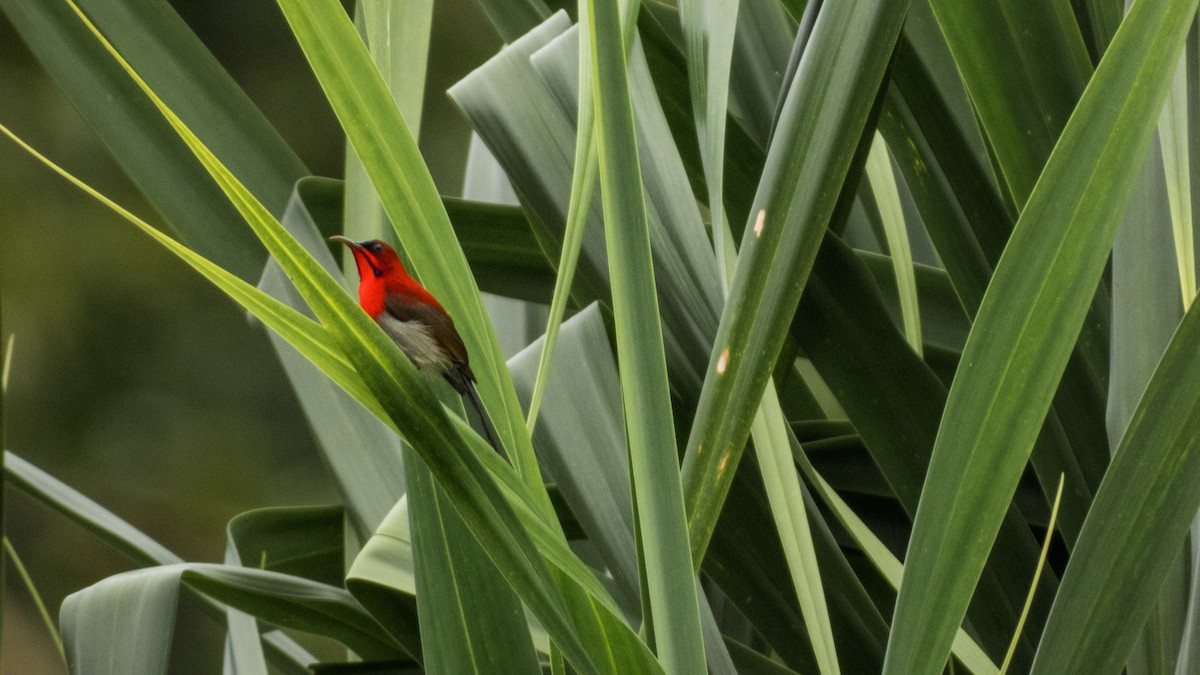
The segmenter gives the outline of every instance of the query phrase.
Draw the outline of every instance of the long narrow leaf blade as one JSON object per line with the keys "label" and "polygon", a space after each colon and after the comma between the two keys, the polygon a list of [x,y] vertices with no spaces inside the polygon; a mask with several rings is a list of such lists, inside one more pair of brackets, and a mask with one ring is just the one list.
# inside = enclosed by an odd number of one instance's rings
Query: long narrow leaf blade
{"label": "long narrow leaf blade", "polygon": [[930,0],[934,13],[952,52],[1001,171],[1003,184],[1018,210],[1024,206],[1092,70],[1082,36],[1066,2],[1035,3],[1019,8],[1013,3],[1002,0],[962,3],[951,0]]}
{"label": "long narrow leaf blade", "polygon": [[608,249],[619,367],[639,532],[644,554],[656,649],[666,672],[681,674],[703,672],[705,664],[695,580],[687,539],[686,520],[680,482],[660,317],[650,247],[650,237],[619,14],[615,0],[592,0],[588,5],[598,153]]}
{"label": "long narrow leaf blade", "polygon": [[[792,85],[767,160],[751,220],[746,227],[736,273],[713,348],[684,464],[685,491],[694,564],[700,564],[741,456],[759,400],[778,353],[853,156],[901,26],[907,2],[900,0],[892,2],[841,2],[824,5]],[[836,62],[849,77],[828,78]]]}
{"label": "long narrow leaf blade", "polygon": [[1136,4],[1114,40],[1062,136],[1021,217],[984,298],[948,400],[910,542],[885,668],[885,673],[930,673],[941,669],[987,555],[1047,411],[1105,265],[1122,211],[1147,150],[1188,26],[1185,19],[1196,11],[1195,0]]}

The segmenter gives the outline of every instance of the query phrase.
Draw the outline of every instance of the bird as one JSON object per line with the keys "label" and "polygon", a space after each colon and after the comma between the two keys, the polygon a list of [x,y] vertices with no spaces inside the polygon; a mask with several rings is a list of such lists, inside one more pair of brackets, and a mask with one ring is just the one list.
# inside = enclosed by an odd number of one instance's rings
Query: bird
{"label": "bird", "polygon": [[475,386],[476,378],[470,366],[466,347],[450,316],[436,298],[409,274],[393,248],[379,239],[357,242],[340,235],[329,238],[347,246],[353,252],[359,277],[358,293],[360,306],[384,331],[419,370],[427,375],[443,377],[456,392],[469,400],[481,420],[487,440],[497,452],[503,454],[493,426],[483,406]]}

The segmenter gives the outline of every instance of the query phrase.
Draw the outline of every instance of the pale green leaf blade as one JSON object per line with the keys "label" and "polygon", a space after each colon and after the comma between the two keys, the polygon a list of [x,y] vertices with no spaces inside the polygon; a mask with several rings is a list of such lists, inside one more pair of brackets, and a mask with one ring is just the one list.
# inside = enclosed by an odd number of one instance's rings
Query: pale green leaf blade
{"label": "pale green leaf blade", "polygon": [[[580,16],[582,24],[580,31],[577,82],[576,139],[571,186],[559,266],[536,377],[528,407],[527,424],[530,435],[534,432],[567,303],[582,249],[583,239],[599,168],[597,150],[595,111],[590,63],[587,56],[590,52],[590,32],[586,30],[587,12],[582,2]],[[627,16],[625,21],[632,21],[632,16]]]}
{"label": "pale green leaf blade", "polygon": [[[1163,262],[1177,256],[1171,232],[1176,215],[1170,198],[1171,182],[1164,173],[1165,155],[1162,143],[1152,143],[1117,233],[1112,254],[1112,325],[1111,360],[1106,419],[1110,447],[1116,449],[1155,369],[1182,315],[1178,269]],[[1132,651],[1128,664],[1130,675],[1171,671],[1178,652],[1183,626],[1188,584],[1182,546],[1176,553],[1174,567],[1160,594],[1161,601],[1146,623],[1143,638]],[[1163,139],[1164,125],[1160,118],[1158,135]]]}
{"label": "pale green leaf blade", "polygon": [[[637,612],[639,597],[638,565],[635,545],[629,468],[622,414],[620,384],[612,347],[598,304],[594,303],[563,323],[558,355],[547,375],[547,397],[545,401],[545,419],[533,435],[540,460],[590,539],[599,550],[616,583],[613,597],[629,611]],[[541,378],[541,350],[545,341],[539,340],[512,358],[510,365],[518,392],[525,401],[531,396],[535,374]]]}
{"label": "pale green leaf blade", "polygon": [[772,380],[768,380],[764,394],[751,428],[755,449],[758,455],[762,478],[805,622],[806,631],[822,673],[841,673],[823,586],[803,497],[787,437],[788,427]]}
{"label": "pale green leaf blade", "polygon": [[67,652],[68,668],[71,673],[123,672],[145,674],[166,673],[178,599],[180,569],[174,566],[164,566],[115,576],[69,596],[63,603],[60,621]]}
{"label": "pale green leaf blade", "polygon": [[1189,307],[1197,292],[1197,271],[1193,215],[1191,166],[1189,156],[1189,145],[1194,130],[1189,130],[1187,66],[1187,58],[1182,58],[1176,69],[1169,94],[1159,122],[1159,132],[1174,241],[1174,251],[1183,306]]}
{"label": "pale green leaf blade", "polygon": [[[687,0],[680,3],[680,19],[684,32],[690,89],[697,136],[699,140],[709,201],[713,245],[719,269],[724,281],[726,270],[733,270],[732,261],[727,262],[727,254],[733,247],[725,245],[727,240],[733,241],[726,222],[724,201],[725,135],[730,89],[730,77],[740,1]],[[763,7],[774,6],[777,11],[783,10],[773,3],[762,3]],[[765,69],[749,69],[742,72],[759,73]]]}
{"label": "pale green leaf blade", "polygon": [[922,354],[923,346],[918,298],[910,244],[888,146],[880,133],[876,131],[866,165],[865,170],[875,196],[886,238],[887,250],[893,264],[899,296],[905,336],[917,355]]}
{"label": "pale green leaf blade", "polygon": [[[409,1],[384,0],[356,4],[356,21],[371,56],[414,138],[419,136],[432,18],[432,0]],[[346,195],[343,226],[339,232],[355,241],[391,237],[391,228],[374,188],[352,144],[347,144],[345,165]],[[356,272],[351,252],[346,248],[342,258],[348,277]]]}
{"label": "pale green leaf blade", "polygon": [[[856,542],[875,568],[883,575],[893,589],[899,589],[903,573],[903,565],[816,470],[793,435],[789,434],[793,453],[799,466],[838,520]],[[960,628],[956,632],[951,652],[976,675],[991,675],[999,670],[978,645]]]}

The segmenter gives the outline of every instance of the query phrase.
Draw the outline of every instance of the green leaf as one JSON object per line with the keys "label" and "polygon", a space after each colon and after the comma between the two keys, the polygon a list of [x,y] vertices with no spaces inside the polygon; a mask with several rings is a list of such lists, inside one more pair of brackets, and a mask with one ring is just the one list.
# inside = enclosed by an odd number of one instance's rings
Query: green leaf
{"label": "green leaf", "polygon": [[587,8],[596,119],[596,131],[619,368],[635,504],[635,516],[644,558],[649,605],[643,608],[643,622],[652,627],[654,644],[665,671],[673,673],[697,673],[705,667],[694,573],[687,541],[687,527],[679,475],[662,332],[650,244],[650,238],[621,25],[615,0],[590,0]]}
{"label": "green leaf", "polygon": [[[921,327],[924,350],[932,350],[959,355],[970,328],[970,323],[955,293],[954,287],[945,270],[916,263],[913,267],[918,300],[921,310]],[[857,251],[858,256],[871,272],[887,303],[887,311],[896,325],[902,325],[901,309],[894,299],[899,297],[893,265],[888,257],[863,251]]]}
{"label": "green leaf", "polygon": [[[903,565],[867,526],[816,470],[808,459],[805,451],[792,435],[792,450],[801,469],[841,524],[868,558],[873,566],[882,574],[894,590],[899,588],[903,573]],[[978,645],[961,628],[955,634],[952,652],[971,672],[980,675],[998,672],[997,668]]]}
{"label": "green leaf", "polygon": [[[615,358],[599,305],[593,304],[563,323],[557,356],[547,376],[544,418],[533,437],[542,463],[616,581],[614,597],[622,606],[635,613],[638,609],[639,587],[628,458],[622,415],[620,383]],[[542,339],[515,355],[509,363],[521,400],[530,398],[536,373],[540,372]]]}
{"label": "green leaf", "polygon": [[1176,69],[1170,92],[1159,123],[1159,132],[1174,241],[1174,251],[1177,264],[1179,283],[1184,307],[1189,307],[1197,292],[1197,271],[1193,216],[1191,167],[1189,161],[1189,128],[1187,80],[1187,59],[1183,58]]}
{"label": "green leaf", "polygon": [[949,0],[929,0],[953,56],[1002,174],[1007,193],[1018,211],[1023,208],[1091,73],[1091,65],[1079,28],[1066,1],[1020,5],[1010,0],[988,0],[970,5]]}
{"label": "green leaf", "polygon": [[540,673],[522,605],[480,546],[472,537],[448,498],[415,452],[406,449],[405,476],[408,493],[417,607],[421,624],[422,664],[426,673]]}
{"label": "green leaf", "polygon": [[172,564],[183,561],[180,557],[100,505],[13,453],[5,451],[3,463],[6,479],[19,489],[45,504],[92,533],[140,566]]}
{"label": "green leaf", "polygon": [[[400,2],[392,1],[357,3],[356,21],[374,63],[396,103],[405,122],[415,138],[419,136],[432,18],[432,0]],[[373,186],[352,144],[347,144],[345,166],[346,196],[343,227],[336,232],[357,241],[391,237],[391,227]],[[342,254],[343,266],[349,279],[357,274],[350,249],[343,249]]]}
{"label": "green leaf", "polygon": [[329,585],[340,585],[344,576],[343,527],[345,510],[340,506],[303,506],[266,508],[242,513],[230,520],[227,531],[230,547],[237,555],[238,563],[245,567],[257,568],[298,577]]}
{"label": "green leaf", "polygon": [[[528,405],[527,424],[531,436],[535,428],[567,303],[582,249],[583,239],[599,168],[597,152],[596,116],[591,79],[590,61],[587,56],[590,52],[590,32],[581,26],[577,60],[578,72],[577,77],[576,138],[570,196],[568,203],[561,255],[536,377]],[[586,2],[580,1],[580,20],[586,26],[587,19]],[[633,13],[627,10],[625,22],[628,27],[633,25]],[[623,25],[622,35],[628,34]]]}
{"label": "green leaf", "polygon": [[[730,78],[740,0],[717,2],[706,0],[687,0],[680,3],[680,16],[687,49],[688,74],[697,134],[699,139],[707,189],[710,199],[712,241],[724,287],[728,270],[732,270],[732,262],[726,262],[733,250],[732,239],[726,220],[724,203],[725,133],[729,104]],[[761,73],[768,69],[750,67],[738,72]],[[763,7],[774,7],[778,12],[783,9],[774,3],[758,3]],[[758,106],[749,108],[757,112]]]}
{"label": "green leaf", "polygon": [[68,668],[71,673],[123,672],[149,674],[166,673],[178,599],[180,568],[173,565],[117,575],[69,596],[63,603],[60,620],[67,653]]}
{"label": "green leaf", "polygon": [[443,196],[443,202],[472,271],[482,291],[511,298],[545,304],[550,300],[555,284],[554,266],[541,247],[525,214],[520,207]]}
{"label": "green leaf", "polygon": [[71,672],[165,672],[181,582],[208,596],[273,623],[332,637],[367,658],[394,658],[398,653],[396,644],[387,641],[382,630],[344,590],[280,574],[223,565],[201,564],[176,564],[117,574],[71,595],[63,603],[61,619]]}
{"label": "green leaf", "polygon": [[[886,98],[879,126],[888,140],[934,244],[968,316],[974,316],[1014,225],[984,167],[969,147],[970,130],[960,124],[946,85],[936,79],[938,62],[922,52],[921,35],[908,27],[900,40],[893,75],[895,84]],[[1052,411],[1033,454],[1033,464],[1048,500],[1061,472],[1066,474],[1070,488],[1065,495],[1059,526],[1069,547],[1073,543],[1108,461],[1108,438],[1102,431],[1108,358],[1107,290],[1099,290],[1094,301],[1093,318],[1086,323],[1075,357],[1070,361]]]}
{"label": "green leaf", "polygon": [[[715,332],[721,296],[720,282],[713,274],[715,256],[707,238],[680,149],[671,144],[656,141],[672,133],[668,111],[655,94],[657,84],[651,80],[650,52],[636,41],[629,52],[628,72],[646,207],[649,219],[651,247],[663,331],[667,348],[667,365],[672,389],[686,400],[694,399],[702,381],[703,355],[711,349],[711,337]],[[533,65],[542,74],[551,90],[572,92],[577,85],[575,74],[564,54],[576,52],[577,30],[571,29],[534,55]]]}
{"label": "green leaf", "polygon": [[[1082,669],[1098,672],[1119,672],[1151,609],[1160,596],[1159,590],[1176,556],[1163,554],[1180,550],[1200,502],[1200,389],[1200,352],[1195,346],[1200,339],[1200,304],[1194,303],[1173,337],[1138,406],[1104,480],[1066,570],[1034,666],[1033,673],[1059,673]],[[1109,51],[1119,48],[1120,32]]]}
{"label": "green leaf", "polygon": [[[97,133],[119,164],[154,206],[189,245],[246,281],[256,281],[265,261],[265,250],[243,226],[219,189],[208,181],[204,170],[166,122],[112,61],[67,4],[22,0],[2,0],[0,7],[58,85]],[[261,113],[168,3],[157,0],[84,0],[82,7],[171,106],[185,112],[184,118],[197,133],[275,214],[281,214],[295,181],[309,172]]]}
{"label": "green leaf", "polygon": [[324,635],[338,640],[367,660],[397,658],[403,654],[402,648],[344,589],[272,572],[221,565],[189,564],[170,568],[178,572],[183,583],[201,593],[277,626]]}
{"label": "green leaf", "polygon": [[[744,446],[763,388],[782,346],[786,323],[790,320],[862,133],[904,14],[906,2],[887,3],[838,3],[825,6],[790,90],[768,157],[753,212],[766,211],[761,229],[752,221],[745,230],[737,270],[714,345],[684,463],[685,495],[694,563],[702,560]],[[835,59],[852,75],[832,79],[825,77]]]}
{"label": "green leaf", "polygon": [[[293,507],[261,509],[240,514],[231,520],[227,527],[227,543],[225,564],[274,571],[338,587],[342,584],[344,508],[338,507]],[[226,609],[227,633],[227,657],[238,675],[267,672],[258,625],[253,616],[231,607]],[[308,656],[301,663],[312,662],[313,658]]]}
{"label": "green leaf", "polygon": [[769,380],[751,428],[762,477],[771,508],[772,515],[784,550],[810,642],[822,673],[839,673],[840,669],[823,586],[804,501],[787,439],[788,427],[783,415],[773,381]]}
{"label": "green leaf", "polygon": [[416,647],[415,657],[420,660],[420,631],[415,599],[416,583],[407,500],[406,496],[398,501],[354,559],[346,576],[345,586],[376,620],[401,642]]}
{"label": "green leaf", "polygon": [[[834,235],[826,235],[792,325],[792,333],[837,398],[907,517],[915,515],[946,401],[947,391],[931,369],[910,349],[882,307],[882,301],[867,272],[852,251]],[[991,564],[984,569],[977,594],[979,600],[971,605],[968,617],[982,644],[999,660],[1009,644],[1038,554],[1038,545],[1015,506],[1008,510]],[[1053,576],[1047,574],[1029,625],[1034,632],[1041,626],[1054,591]],[[1016,664],[1027,664],[1032,657],[1035,642],[1025,637]]]}
{"label": "green leaf", "polygon": [[[557,13],[450,88],[448,92],[503,169],[527,215],[535,238],[551,258],[557,260],[562,246],[574,172],[570,159],[576,136],[565,113],[558,114],[565,106],[574,111],[577,102],[566,90],[550,89],[531,63],[531,56],[571,26],[565,13]],[[588,218],[576,280],[572,285],[571,299],[577,308],[609,295],[599,199],[589,201]]]}
{"label": "green leaf", "polygon": [[912,254],[896,181],[887,144],[876,131],[865,169],[875,197],[886,238],[887,250],[893,264],[905,335],[910,345],[918,355],[922,354],[921,324]]}
{"label": "green leaf", "polygon": [[[451,89],[451,93],[506,170],[535,227],[560,230],[568,209],[570,162],[576,139],[570,123],[576,106],[577,69],[574,62],[578,47],[576,29],[567,30],[566,16],[558,14],[537,30],[502,52]],[[712,274],[714,256],[706,238],[696,201],[689,191],[688,174],[678,151],[669,144],[638,141],[651,230],[651,245],[667,346],[668,372],[673,390],[686,400],[693,399],[701,386],[704,354],[710,350],[720,302],[720,283]],[[659,139],[671,134],[668,112],[654,94],[647,61],[655,55],[635,44],[630,54],[629,73],[639,139]],[[609,294],[598,198],[594,200],[586,230],[573,297],[605,301]]]}
{"label": "green leaf", "polygon": [[[724,80],[728,82],[729,112],[734,122],[731,140],[735,139],[739,127],[743,127],[756,146],[764,149],[768,146],[781,90],[784,88],[788,62],[796,33],[796,24],[781,3],[767,2],[740,2],[735,17],[730,17],[728,26],[721,26],[719,30],[735,30],[735,39],[732,46],[732,71],[738,76]],[[717,2],[718,11],[710,15],[709,21],[715,35],[718,29],[716,23],[726,9],[719,6],[733,4]]]}
{"label": "green leaf", "polygon": [[[1187,28],[1184,18],[1195,12],[1196,3],[1184,1],[1135,5],[1108,51],[1025,208],[981,306],[950,393],[926,482],[927,486],[915,520],[885,668],[886,673],[930,673],[942,668],[952,639],[1052,399],[1104,267],[1121,215],[1151,138]],[[935,612],[926,600],[932,597],[940,598]]]}

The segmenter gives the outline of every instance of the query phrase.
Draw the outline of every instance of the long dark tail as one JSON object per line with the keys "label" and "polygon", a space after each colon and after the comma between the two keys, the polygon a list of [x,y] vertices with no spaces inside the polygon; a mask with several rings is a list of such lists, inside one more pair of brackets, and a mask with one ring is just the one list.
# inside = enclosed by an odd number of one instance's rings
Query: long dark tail
{"label": "long dark tail", "polygon": [[502,456],[506,456],[500,444],[494,427],[481,402],[473,382],[466,378],[462,378],[463,388],[463,392],[471,403],[481,420],[484,430],[485,436],[494,450]]}

